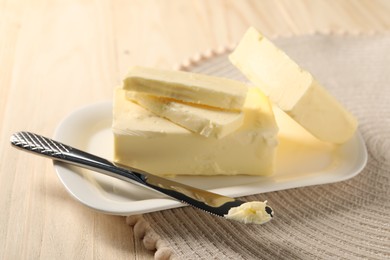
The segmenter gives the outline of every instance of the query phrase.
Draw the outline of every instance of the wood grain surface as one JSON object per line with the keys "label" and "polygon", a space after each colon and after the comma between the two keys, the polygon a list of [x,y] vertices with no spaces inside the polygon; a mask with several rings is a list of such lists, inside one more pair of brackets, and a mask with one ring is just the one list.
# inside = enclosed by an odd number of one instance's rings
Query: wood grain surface
{"label": "wood grain surface", "polygon": [[170,0],[129,0],[98,1],[86,0],[0,0],[0,173],[0,259],[153,259],[153,253],[144,249],[140,241],[134,238],[132,229],[127,226],[123,217],[105,215],[94,211],[78,203],[67,193],[55,174],[50,160],[30,155],[11,148],[8,137],[14,132],[24,129],[51,137],[61,119],[77,107],[103,100],[111,99],[113,90],[131,65],[140,65],[170,68],[198,52],[238,42],[248,26],[254,26],[270,37],[316,33],[379,33],[390,30],[390,1],[368,0],[304,0],[262,1],[206,0],[192,1]]}

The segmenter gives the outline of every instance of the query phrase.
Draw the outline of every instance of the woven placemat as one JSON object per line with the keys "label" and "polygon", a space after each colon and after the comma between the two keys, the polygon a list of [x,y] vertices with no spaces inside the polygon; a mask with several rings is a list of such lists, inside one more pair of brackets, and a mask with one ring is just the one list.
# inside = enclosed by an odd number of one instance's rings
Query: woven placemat
{"label": "woven placemat", "polygon": [[[147,249],[156,250],[155,259],[337,259],[390,259],[390,34],[385,35],[313,35],[276,39],[276,44],[288,53],[291,57],[317,77],[321,83],[358,118],[360,124],[359,129],[366,143],[369,155],[367,166],[358,176],[343,182],[273,192],[245,197],[244,200],[271,200],[276,216],[272,221],[264,225],[243,225],[212,216],[190,207],[179,208],[137,216],[127,217],[127,223],[132,226],[137,237],[143,240]],[[215,53],[211,52],[196,56],[184,65],[185,69],[209,74],[229,76],[233,78],[244,79],[227,61],[226,48]]]}

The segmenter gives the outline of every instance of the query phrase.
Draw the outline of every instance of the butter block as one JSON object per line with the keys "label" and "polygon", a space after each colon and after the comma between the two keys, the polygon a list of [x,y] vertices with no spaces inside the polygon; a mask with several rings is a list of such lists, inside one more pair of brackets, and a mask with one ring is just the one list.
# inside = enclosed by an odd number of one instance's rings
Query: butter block
{"label": "butter block", "polygon": [[241,82],[228,79],[205,75],[187,72],[170,70],[162,70],[153,68],[139,67],[132,67],[123,82],[123,86],[124,90],[141,92],[156,96],[170,98],[186,102],[205,105],[232,110],[240,110],[245,102],[246,94],[248,90],[248,86]]}
{"label": "butter block", "polygon": [[243,108],[244,118],[242,126],[234,132],[220,139],[206,137],[192,132],[185,128],[157,115],[126,98],[126,91],[118,87],[115,93],[113,112],[113,119],[112,128],[114,136],[114,162],[137,168],[158,175],[236,175],[240,174],[251,175],[265,175],[272,174],[277,142],[277,127],[271,106],[267,98],[258,90],[254,88],[248,94],[251,98],[247,99]]}
{"label": "butter block", "polygon": [[316,81],[310,73],[301,68],[282,51],[279,49],[270,41],[253,28],[250,28],[246,33],[234,51],[229,57],[230,61],[253,83],[263,91],[273,102],[307,130],[319,139],[323,141],[335,143],[343,143],[349,140],[354,134],[357,128],[357,120],[329,93]]}
{"label": "butter block", "polygon": [[191,105],[187,103],[180,102],[170,99],[160,98],[146,94],[137,92],[128,91],[126,94],[127,98],[130,99],[149,110],[161,117],[166,118],[173,122],[194,132],[206,137],[217,138],[222,138],[234,132],[243,124],[244,116],[244,112],[216,109],[218,108],[209,107],[198,105]]}

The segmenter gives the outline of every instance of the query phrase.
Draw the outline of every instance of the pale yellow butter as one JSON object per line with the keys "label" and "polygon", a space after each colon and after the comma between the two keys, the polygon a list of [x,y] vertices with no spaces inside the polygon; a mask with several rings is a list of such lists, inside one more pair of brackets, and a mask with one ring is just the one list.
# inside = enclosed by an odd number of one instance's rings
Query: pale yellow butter
{"label": "pale yellow butter", "polygon": [[126,94],[128,98],[144,107],[161,117],[166,118],[173,122],[205,137],[218,138],[222,138],[234,132],[243,124],[244,118],[244,113],[240,111],[223,110],[211,107],[196,105],[191,105],[188,103],[179,102],[171,99],[160,98],[143,93],[128,91]]}
{"label": "pale yellow butter", "polygon": [[157,175],[235,175],[239,174],[254,175],[262,175],[271,174],[273,170],[278,131],[271,106],[267,98],[257,89],[251,88],[243,108],[244,118],[242,125],[237,130],[221,139],[209,138],[190,131],[166,119],[160,117],[126,98],[126,91],[118,88],[115,93],[113,113],[113,122],[112,127],[114,135],[114,161],[118,163],[141,169]]}
{"label": "pale yellow butter", "polygon": [[355,133],[357,126],[357,120],[332,96],[315,80],[311,74],[301,68],[282,51],[252,27],[246,33],[235,50],[229,57],[232,63],[251,81],[258,87],[276,104],[296,121],[320,140],[335,143],[343,143],[350,139]]}
{"label": "pale yellow butter", "polygon": [[166,70],[162,70],[153,68],[139,67],[132,67],[123,82],[123,87],[125,90],[141,92],[156,96],[170,98],[186,102],[211,106],[231,110],[241,110],[246,98],[246,94],[248,90],[248,86],[241,82],[223,78],[193,73],[180,71]]}
{"label": "pale yellow butter", "polygon": [[271,208],[266,205],[267,201],[263,202],[257,201],[253,201],[251,202],[247,202],[237,207],[231,208],[228,213],[228,214],[224,216],[225,218],[245,223],[246,224],[263,224],[271,220],[273,216],[273,212]]}

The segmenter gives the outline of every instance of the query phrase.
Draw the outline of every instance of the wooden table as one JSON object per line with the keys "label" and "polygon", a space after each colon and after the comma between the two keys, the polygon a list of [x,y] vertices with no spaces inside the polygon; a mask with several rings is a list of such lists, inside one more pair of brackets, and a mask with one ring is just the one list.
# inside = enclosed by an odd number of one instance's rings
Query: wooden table
{"label": "wooden table", "polygon": [[390,1],[353,0],[273,1],[183,1],[179,0],[151,1],[122,1],[60,0],[12,1],[0,0],[0,95],[2,99],[0,106],[1,125],[0,130],[0,259],[151,259],[154,253],[144,249],[140,241],[134,238],[132,229],[126,225],[123,217],[105,215],[95,212],[72,199],[55,175],[51,161],[18,151],[10,147],[9,138],[12,133],[21,130],[27,130],[51,136],[61,119],[77,107],[103,100],[111,99],[114,87],[118,85],[130,65],[142,65],[169,68],[200,51],[237,42],[249,26],[253,25],[269,36],[306,34],[316,32],[355,33],[381,32],[390,30]]}

